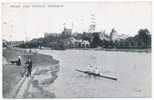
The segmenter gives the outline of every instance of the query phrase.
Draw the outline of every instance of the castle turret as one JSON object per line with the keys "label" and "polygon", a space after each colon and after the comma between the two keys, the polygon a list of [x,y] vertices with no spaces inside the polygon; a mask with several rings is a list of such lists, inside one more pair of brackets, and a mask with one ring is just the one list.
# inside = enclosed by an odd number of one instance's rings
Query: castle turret
{"label": "castle turret", "polygon": [[90,21],[91,20],[88,31],[90,32],[88,33],[94,33],[95,31],[96,25],[96,21],[94,13],[93,15],[92,13],[91,17]]}

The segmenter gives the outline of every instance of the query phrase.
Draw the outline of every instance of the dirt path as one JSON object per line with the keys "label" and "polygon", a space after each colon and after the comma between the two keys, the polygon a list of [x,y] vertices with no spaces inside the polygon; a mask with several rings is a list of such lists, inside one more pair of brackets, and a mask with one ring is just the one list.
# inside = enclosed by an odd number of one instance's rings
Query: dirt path
{"label": "dirt path", "polygon": [[12,93],[11,97],[16,98],[23,98],[26,93],[27,90],[28,92],[27,88],[28,90],[31,83],[31,80],[33,76],[36,71],[36,67],[32,72],[32,76],[30,77],[23,77],[18,83],[15,87]]}
{"label": "dirt path", "polygon": [[44,86],[48,86],[54,82],[54,81],[57,77],[55,73],[57,73],[55,67],[59,66],[59,64],[54,64],[56,65],[48,66],[44,67],[40,66],[35,67],[32,71],[32,73],[31,77],[25,77],[21,78],[21,79],[15,87],[12,93],[11,98],[20,98],[18,99],[25,98],[51,98],[55,97],[55,94],[51,92],[47,91],[49,90],[44,89]]}

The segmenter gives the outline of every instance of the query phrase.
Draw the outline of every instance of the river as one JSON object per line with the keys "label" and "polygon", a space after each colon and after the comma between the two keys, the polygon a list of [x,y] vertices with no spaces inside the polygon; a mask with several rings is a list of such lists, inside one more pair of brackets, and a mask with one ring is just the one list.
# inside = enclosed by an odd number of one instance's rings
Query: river
{"label": "river", "polygon": [[[84,50],[66,50],[62,51],[54,50],[40,50],[37,52],[44,54],[51,55],[56,59],[60,61],[60,71],[56,80],[56,81],[47,88],[50,91],[55,93],[56,97],[60,98],[63,97],[117,97],[151,97],[151,79],[152,81],[151,74],[151,53],[137,52],[122,52],[106,51]],[[97,66],[98,67],[100,71],[104,73],[104,75],[112,76],[118,78],[118,81],[108,80],[110,79],[101,78],[89,77],[89,76],[79,72],[75,71],[75,69],[79,69],[83,70],[87,68],[89,65]]]}

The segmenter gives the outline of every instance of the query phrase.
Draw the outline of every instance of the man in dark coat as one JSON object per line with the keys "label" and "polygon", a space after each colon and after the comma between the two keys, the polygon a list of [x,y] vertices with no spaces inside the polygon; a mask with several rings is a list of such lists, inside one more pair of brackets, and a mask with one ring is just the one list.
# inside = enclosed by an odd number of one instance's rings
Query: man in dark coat
{"label": "man in dark coat", "polygon": [[20,66],[21,64],[21,56],[18,56],[18,61],[17,59],[16,65]]}
{"label": "man in dark coat", "polygon": [[32,60],[29,58],[27,62],[24,64],[27,64],[27,68],[28,72],[27,76],[31,76],[32,66]]}

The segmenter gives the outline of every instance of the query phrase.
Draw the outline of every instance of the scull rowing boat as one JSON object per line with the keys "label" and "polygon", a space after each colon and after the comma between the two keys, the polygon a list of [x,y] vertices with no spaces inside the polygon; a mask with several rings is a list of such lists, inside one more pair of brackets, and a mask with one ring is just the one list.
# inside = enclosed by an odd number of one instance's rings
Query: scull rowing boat
{"label": "scull rowing boat", "polygon": [[76,69],[76,71],[81,72],[86,74],[91,75],[98,77],[100,77],[113,80],[117,81],[117,78],[112,77],[108,76],[101,75],[100,73],[98,74],[97,74],[93,72],[88,71],[84,71]]}

